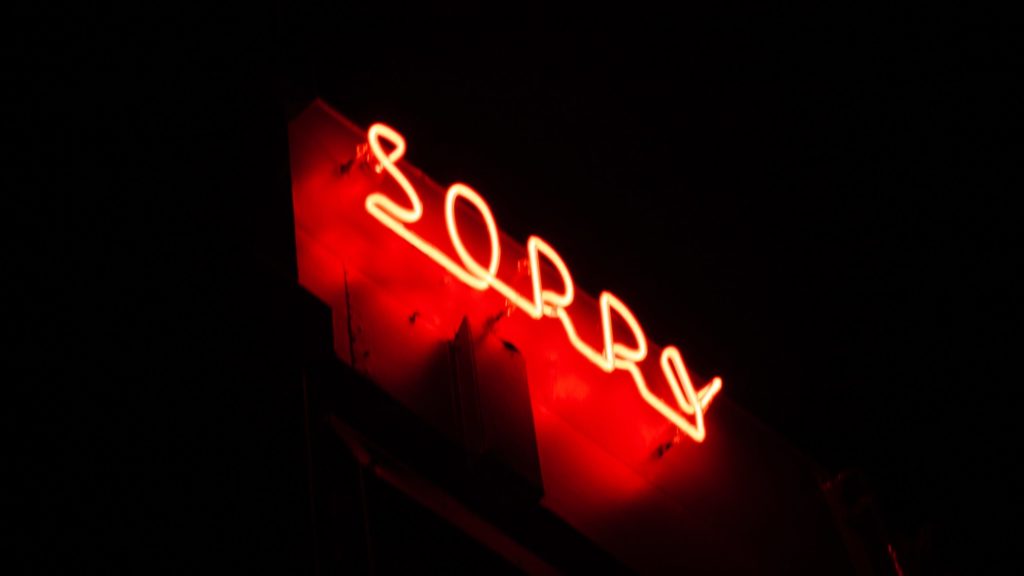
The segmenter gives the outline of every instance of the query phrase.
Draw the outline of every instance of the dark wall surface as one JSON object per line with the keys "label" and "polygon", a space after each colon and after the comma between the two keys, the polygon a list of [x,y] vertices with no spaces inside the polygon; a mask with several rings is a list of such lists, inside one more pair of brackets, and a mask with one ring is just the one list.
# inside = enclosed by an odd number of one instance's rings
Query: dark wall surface
{"label": "dark wall surface", "polygon": [[1011,121],[1019,116],[1009,90],[1008,19],[925,9],[786,9],[764,6],[685,7],[680,14],[632,5],[613,13],[550,12],[545,6],[517,6],[496,14],[458,5],[397,13],[368,4],[291,3],[262,10],[52,10],[5,17],[5,90],[12,98],[5,183],[12,263],[6,278],[12,297],[9,435],[19,441],[12,472],[21,486],[16,508],[25,510],[17,563],[31,571],[50,567],[201,568],[309,568],[301,396],[287,294],[294,272],[286,136],[286,119],[317,95],[357,122],[390,121],[411,141],[411,161],[440,182],[466,181],[485,193],[510,235],[541,234],[558,246],[582,287],[606,287],[629,301],[655,340],[683,342],[696,372],[722,374],[727,396],[788,438],[831,474],[860,470],[907,570],[973,572],[1011,548],[1014,533],[995,528],[1016,502],[1012,347],[1020,314],[1018,232],[1007,163]]}

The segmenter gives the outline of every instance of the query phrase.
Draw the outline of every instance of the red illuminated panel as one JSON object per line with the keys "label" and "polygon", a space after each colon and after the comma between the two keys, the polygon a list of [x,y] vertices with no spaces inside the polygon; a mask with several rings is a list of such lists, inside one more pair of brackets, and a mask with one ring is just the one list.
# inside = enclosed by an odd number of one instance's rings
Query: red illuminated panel
{"label": "red illuminated panel", "polygon": [[[522,244],[502,233],[481,195],[465,186],[441,187],[400,157],[406,150],[405,140],[393,130],[375,126],[374,138],[322,104],[316,104],[291,126],[293,194],[299,282],[333,309],[335,353],[402,402],[432,413],[424,418],[442,429],[446,418],[442,398],[449,393],[430,384],[449,378],[444,353],[464,320],[478,337],[506,344],[522,356],[535,417],[544,409],[623,464],[655,481],[665,461],[663,449],[683,436],[700,438],[706,420],[688,412],[686,379],[676,371],[666,374],[660,362],[662,348],[646,338],[643,328],[625,304],[610,294],[594,297],[575,288],[571,272],[554,247],[534,235]],[[695,393],[706,410],[716,386]],[[538,437],[543,459],[546,439]]]}
{"label": "red illuminated panel", "polygon": [[[815,524],[817,483],[797,452],[726,398],[715,401],[722,385],[718,377],[701,387],[680,346],[661,346],[647,337],[641,321],[624,301],[607,292],[592,295],[576,286],[569,267],[556,248],[535,235],[520,243],[502,231],[483,194],[467,185],[441,186],[406,161],[407,143],[397,131],[378,124],[368,134],[320,101],[312,104],[288,125],[298,282],[330,308],[335,355],[428,425],[467,450],[486,450],[489,457],[532,483],[532,461],[542,483],[541,504],[638,573],[765,572],[840,573],[835,566],[801,569],[811,550],[822,549],[832,524]],[[475,389],[478,399],[458,395]]]}
{"label": "red illuminated panel", "polygon": [[[648,357],[648,343],[642,327],[625,303],[608,291],[602,292],[598,300],[601,339],[597,348],[580,335],[573,318],[574,288],[569,269],[553,247],[539,237],[531,236],[527,243],[531,293],[525,295],[498,276],[501,259],[501,241],[497,224],[489,207],[481,195],[467,185],[457,183],[450,186],[445,194],[443,218],[449,241],[458,258],[454,260],[447,252],[411,229],[425,217],[423,203],[416,189],[397,164],[406,151],[406,142],[400,133],[380,123],[372,125],[367,135],[373,171],[379,174],[386,172],[405,196],[398,202],[382,191],[376,189],[366,197],[364,205],[367,213],[466,285],[477,291],[492,289],[505,298],[506,302],[535,320],[558,319],[568,341],[580,355],[605,373],[619,371],[628,372],[642,400],[697,443],[705,440],[704,414],[722,386],[721,379],[717,377],[699,391],[695,389],[678,348],[670,346],[662,350],[659,364],[664,382],[671,392],[671,404],[652,391],[641,365]],[[488,245],[487,266],[482,265],[470,252],[462,236],[456,206],[460,199],[472,206],[483,223]],[[543,287],[540,259],[541,254],[558,271],[562,284],[560,293]],[[616,337],[614,317],[627,327],[631,335],[623,341]]]}

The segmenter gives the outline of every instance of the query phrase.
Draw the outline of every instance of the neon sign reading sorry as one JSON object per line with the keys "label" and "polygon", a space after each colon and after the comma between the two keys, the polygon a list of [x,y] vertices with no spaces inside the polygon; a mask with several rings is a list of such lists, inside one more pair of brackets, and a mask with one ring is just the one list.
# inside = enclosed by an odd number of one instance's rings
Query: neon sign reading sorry
{"label": "neon sign reading sorry", "polygon": [[[529,236],[527,246],[531,291],[525,295],[497,277],[501,251],[497,225],[487,204],[477,192],[468,186],[457,183],[448,188],[445,199],[445,225],[458,261],[408,228],[424,217],[423,204],[416,190],[396,164],[406,151],[405,140],[398,132],[378,122],[368,130],[368,143],[379,173],[386,171],[405,194],[403,202],[397,202],[380,191],[373,192],[365,199],[365,209],[373,217],[468,286],[479,291],[494,290],[535,320],[554,319],[560,322],[571,345],[584,357],[605,372],[624,371],[630,374],[637,390],[645,402],[698,443],[706,437],[703,414],[723,385],[717,376],[698,391],[694,387],[680,352],[675,346],[664,347],[660,356],[660,369],[676,403],[671,405],[653,393],[639,366],[648,356],[648,343],[642,327],[628,307],[612,293],[604,290],[599,297],[602,340],[596,347],[580,337],[568,309],[574,300],[575,289],[568,267],[553,247],[537,236]],[[489,259],[485,266],[469,253],[460,235],[454,208],[460,199],[478,210],[486,227],[490,246]],[[557,270],[562,283],[558,290],[542,285],[540,260],[541,256]],[[629,329],[632,338],[626,342],[618,339],[613,329],[612,314],[617,315]],[[392,150],[386,151],[383,142],[387,142]]]}

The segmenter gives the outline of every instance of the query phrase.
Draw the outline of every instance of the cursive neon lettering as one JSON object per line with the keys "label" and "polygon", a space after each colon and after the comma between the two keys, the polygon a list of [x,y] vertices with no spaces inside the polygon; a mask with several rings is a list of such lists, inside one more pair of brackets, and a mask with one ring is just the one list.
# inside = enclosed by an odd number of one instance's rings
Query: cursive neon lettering
{"label": "cursive neon lettering", "polygon": [[[497,277],[501,253],[497,224],[486,201],[471,187],[457,182],[448,188],[445,199],[445,225],[458,261],[407,227],[423,218],[423,205],[418,193],[396,164],[405,153],[406,143],[400,133],[378,122],[368,130],[369,147],[378,164],[375,168],[378,173],[386,172],[402,190],[408,202],[407,206],[399,204],[380,191],[373,192],[365,199],[365,208],[369,214],[441,266],[459,280],[476,290],[493,289],[533,319],[558,318],[569,342],[582,356],[606,373],[622,370],[630,374],[639,393],[645,402],[696,442],[703,442],[706,436],[704,414],[722,387],[721,378],[715,377],[699,391],[695,389],[679,350],[674,345],[663,348],[660,358],[660,367],[675,404],[671,405],[652,392],[639,366],[648,357],[648,344],[642,327],[625,303],[606,290],[598,296],[602,339],[600,351],[580,337],[568,309],[574,300],[575,288],[568,268],[555,249],[538,236],[530,236],[527,242],[531,294],[527,297]],[[460,199],[472,205],[480,215],[487,231],[490,247],[488,263],[485,267],[469,253],[461,237],[455,211],[456,204]],[[556,268],[563,285],[561,293],[546,289],[541,278],[540,255]],[[613,312],[631,331],[632,344],[617,340],[613,328]],[[385,140],[392,148],[390,152],[385,151]]]}

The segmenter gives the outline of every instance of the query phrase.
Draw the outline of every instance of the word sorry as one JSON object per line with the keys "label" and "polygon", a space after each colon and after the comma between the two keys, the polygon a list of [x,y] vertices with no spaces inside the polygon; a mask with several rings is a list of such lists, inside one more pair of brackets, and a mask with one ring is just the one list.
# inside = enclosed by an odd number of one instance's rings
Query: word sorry
{"label": "word sorry", "polygon": [[[553,318],[561,322],[568,340],[577,351],[607,374],[619,369],[629,373],[644,401],[697,442],[702,442],[706,434],[703,415],[722,386],[721,378],[716,377],[699,391],[695,390],[678,348],[670,345],[661,351],[660,366],[677,406],[670,405],[652,393],[638,365],[647,358],[648,348],[643,329],[627,306],[609,291],[603,291],[599,297],[603,341],[599,350],[580,338],[568,309],[574,300],[574,285],[567,266],[554,248],[538,236],[530,236],[526,243],[532,289],[531,294],[522,294],[497,276],[501,249],[497,226],[488,205],[476,191],[458,182],[448,188],[445,200],[445,220],[448,233],[459,263],[407,227],[423,218],[423,205],[415,189],[396,164],[406,151],[405,140],[398,132],[378,122],[368,130],[368,147],[378,163],[375,168],[378,173],[386,171],[406,195],[406,203],[396,202],[381,192],[372,192],[364,202],[368,213],[467,285],[479,291],[493,289],[534,319]],[[456,202],[461,199],[474,206],[485,223],[490,243],[490,257],[486,266],[477,261],[466,248],[460,235],[455,215]],[[561,291],[553,291],[542,285],[540,265],[541,255],[553,266],[561,277]],[[613,312],[625,322],[632,334],[632,345],[616,339],[612,325]],[[389,153],[385,151],[382,140],[393,147]]]}

